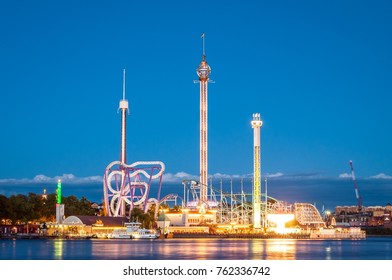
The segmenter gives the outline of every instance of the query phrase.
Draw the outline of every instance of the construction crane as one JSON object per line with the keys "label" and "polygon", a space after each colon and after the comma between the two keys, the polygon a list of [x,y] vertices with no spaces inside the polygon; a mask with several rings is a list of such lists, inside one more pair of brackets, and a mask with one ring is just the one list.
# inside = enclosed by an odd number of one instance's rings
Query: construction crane
{"label": "construction crane", "polygon": [[359,196],[359,192],[355,176],[354,171],[353,164],[352,160],[350,160],[350,164],[352,179],[353,180],[355,193],[358,205],[358,212],[360,213],[362,210],[362,197]]}

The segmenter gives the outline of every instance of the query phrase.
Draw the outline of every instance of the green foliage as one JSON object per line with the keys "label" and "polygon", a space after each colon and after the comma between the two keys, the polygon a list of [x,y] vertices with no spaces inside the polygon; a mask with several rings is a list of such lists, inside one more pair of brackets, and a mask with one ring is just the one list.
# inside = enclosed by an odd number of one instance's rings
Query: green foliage
{"label": "green foliage", "polygon": [[[46,199],[43,199],[42,196],[30,192],[27,196],[21,194],[13,195],[8,198],[4,195],[0,195],[0,221],[4,219],[7,220],[11,220],[12,224],[22,223],[26,223],[30,221],[35,222],[42,222],[55,221],[56,211],[56,194],[48,194]],[[74,196],[63,197],[63,204],[65,204],[65,216],[76,215],[95,215],[95,210],[91,207],[91,203],[84,196],[80,200]]]}
{"label": "green foliage", "polygon": [[74,213],[78,213],[79,207],[79,201],[77,197],[75,196],[71,196],[67,197],[64,197],[62,201],[65,206],[65,216],[78,215]]}
{"label": "green foliage", "polygon": [[39,220],[42,216],[44,204],[44,202],[41,196],[33,193],[29,193],[27,199],[29,206],[29,213],[30,211],[29,220],[31,221],[35,221]]}
{"label": "green foliage", "polygon": [[150,208],[145,214],[144,211],[140,208],[136,208],[136,207],[132,209],[130,219],[131,222],[139,222],[143,228],[151,228],[155,227],[154,221],[155,223],[154,214],[155,208]]}
{"label": "green foliage", "polygon": [[27,197],[24,195],[18,194],[20,195],[12,195],[9,199],[7,205],[7,210],[9,214],[9,219],[11,220],[12,224],[14,224],[18,221],[25,222],[29,221],[30,217],[30,215],[29,211],[31,207],[31,205],[29,205]]}
{"label": "green foliage", "polygon": [[48,194],[46,200],[43,200],[43,209],[41,219],[43,221],[55,221],[56,217],[56,202],[57,197],[56,194]]}
{"label": "green foliage", "polygon": [[0,195],[0,223],[1,225],[1,220],[5,219],[6,221],[9,217],[9,214],[7,210],[7,204],[8,198],[6,196],[2,195]]}
{"label": "green foliage", "polygon": [[96,210],[91,207],[91,202],[84,197],[82,195],[82,197],[79,202],[79,211],[78,209],[79,214],[77,215],[94,215]]}

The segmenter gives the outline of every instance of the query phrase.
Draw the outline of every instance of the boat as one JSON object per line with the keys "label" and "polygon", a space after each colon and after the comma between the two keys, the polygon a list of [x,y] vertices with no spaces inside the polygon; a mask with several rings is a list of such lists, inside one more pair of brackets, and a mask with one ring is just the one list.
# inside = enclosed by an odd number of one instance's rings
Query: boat
{"label": "boat", "polygon": [[124,229],[115,229],[112,233],[108,235],[108,238],[111,239],[130,239],[130,234]]}
{"label": "boat", "polygon": [[141,223],[135,222],[129,222],[131,223],[126,223],[124,224],[124,228],[119,229],[115,229],[108,237],[112,239],[155,239],[159,237],[159,233],[155,230],[153,230],[141,228]]}
{"label": "boat", "polygon": [[157,231],[156,230],[144,229],[138,229],[138,230],[132,233],[131,235],[131,239],[155,239],[159,237],[159,235]]}

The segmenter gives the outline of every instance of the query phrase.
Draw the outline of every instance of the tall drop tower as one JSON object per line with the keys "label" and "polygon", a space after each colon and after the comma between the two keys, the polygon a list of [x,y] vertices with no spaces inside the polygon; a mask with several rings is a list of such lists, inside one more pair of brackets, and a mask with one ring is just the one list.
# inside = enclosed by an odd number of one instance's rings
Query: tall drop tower
{"label": "tall drop tower", "polygon": [[253,225],[254,229],[261,229],[261,164],[260,153],[261,155],[260,148],[260,127],[262,126],[262,122],[260,119],[260,113],[255,113],[251,122],[252,127],[254,132],[254,158],[253,189]]}
{"label": "tall drop tower", "polygon": [[199,78],[200,84],[200,185],[201,183],[200,192],[200,200],[203,202],[207,202],[207,195],[208,173],[208,83],[211,70],[210,66],[206,63],[205,48],[205,34],[203,33],[201,37],[203,45],[202,60],[198,67],[196,71]]}
{"label": "tall drop tower", "polygon": [[116,217],[130,217],[132,211],[134,207],[140,207],[147,213],[149,203],[148,203],[151,184],[153,179],[159,179],[158,196],[154,201],[159,201],[161,188],[162,178],[165,167],[163,162],[157,161],[138,161],[131,164],[127,164],[126,151],[126,117],[129,113],[128,100],[125,99],[125,70],[123,70],[123,96],[119,103],[119,109],[121,112],[121,141],[120,160],[113,161],[106,167],[103,180],[104,201],[105,215]]}
{"label": "tall drop tower", "polygon": [[129,113],[128,99],[127,101],[125,98],[125,68],[123,71],[123,97],[121,101],[120,99],[119,106],[119,110],[121,110],[121,143],[120,160],[122,164],[126,163],[126,118],[127,112]]}

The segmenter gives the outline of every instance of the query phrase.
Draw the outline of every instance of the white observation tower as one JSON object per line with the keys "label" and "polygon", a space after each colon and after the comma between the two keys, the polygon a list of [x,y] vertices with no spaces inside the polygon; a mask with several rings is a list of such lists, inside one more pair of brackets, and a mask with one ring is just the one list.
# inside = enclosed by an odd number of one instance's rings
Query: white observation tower
{"label": "white observation tower", "polygon": [[124,164],[126,163],[126,119],[127,111],[129,114],[129,109],[128,100],[125,99],[125,68],[123,71],[123,97],[121,101],[120,99],[119,106],[119,110],[121,110],[121,147],[120,158],[120,162]]}
{"label": "white observation tower", "polygon": [[254,160],[253,167],[254,165],[253,182],[253,198],[252,202],[253,206],[253,225],[254,229],[261,229],[261,176],[260,143],[260,127],[262,126],[262,122],[260,119],[260,113],[255,113],[251,122],[252,127],[254,132],[254,144],[253,148],[254,156]]}

